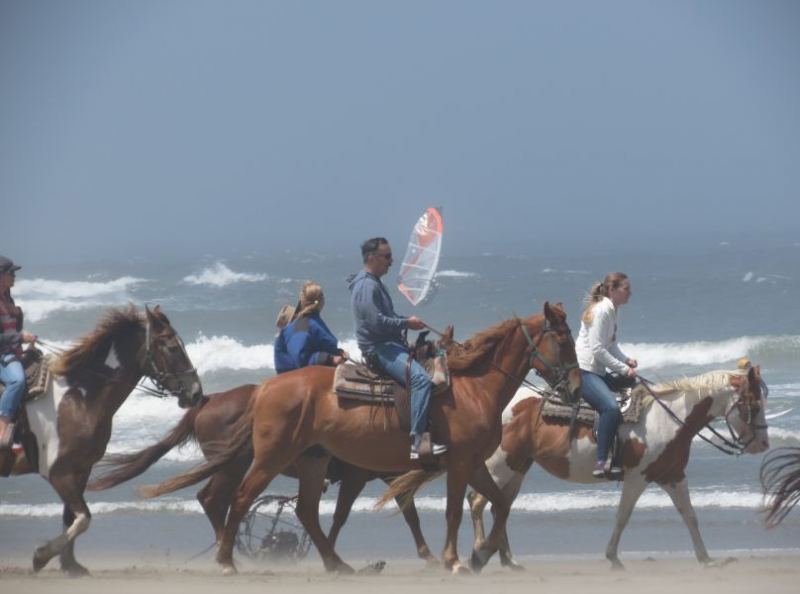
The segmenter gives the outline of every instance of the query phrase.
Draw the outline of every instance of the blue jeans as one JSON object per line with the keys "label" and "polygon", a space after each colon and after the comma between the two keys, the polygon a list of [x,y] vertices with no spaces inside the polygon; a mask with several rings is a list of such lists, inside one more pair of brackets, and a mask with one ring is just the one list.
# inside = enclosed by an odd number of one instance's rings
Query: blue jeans
{"label": "blue jeans", "polygon": [[584,400],[598,412],[600,417],[598,428],[597,445],[597,461],[605,462],[616,431],[621,419],[621,413],[614,394],[605,382],[602,376],[581,369],[582,385],[581,389]]}
{"label": "blue jeans", "polygon": [[411,412],[411,434],[422,435],[427,429],[427,414],[432,388],[432,381],[424,369],[416,360],[412,361],[410,371],[410,387],[406,385],[406,366],[410,355],[407,348],[398,343],[388,342],[376,346],[374,353],[378,363],[383,370],[400,384],[410,390]]}
{"label": "blue jeans", "polygon": [[13,354],[5,354],[0,359],[0,382],[5,385],[5,390],[0,398],[0,416],[5,416],[13,421],[15,418],[25,391],[26,380],[22,364],[17,360]]}

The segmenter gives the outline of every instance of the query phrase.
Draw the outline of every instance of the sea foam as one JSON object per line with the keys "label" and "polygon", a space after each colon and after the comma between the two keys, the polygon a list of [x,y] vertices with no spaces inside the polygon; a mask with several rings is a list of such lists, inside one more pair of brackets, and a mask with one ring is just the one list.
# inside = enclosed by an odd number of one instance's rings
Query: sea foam
{"label": "sea foam", "polygon": [[16,283],[14,293],[28,320],[32,322],[40,321],[56,311],[75,311],[122,304],[131,300],[130,290],[147,281],[136,277],[125,276],[105,282],[83,281],[62,281],[43,279],[21,280]]}
{"label": "sea foam", "polygon": [[216,287],[224,287],[233,284],[243,282],[261,282],[269,280],[269,275],[261,273],[246,273],[236,272],[231,269],[221,261],[217,261],[215,264],[202,270],[199,274],[194,274],[184,277],[183,281],[192,285],[206,285]]}

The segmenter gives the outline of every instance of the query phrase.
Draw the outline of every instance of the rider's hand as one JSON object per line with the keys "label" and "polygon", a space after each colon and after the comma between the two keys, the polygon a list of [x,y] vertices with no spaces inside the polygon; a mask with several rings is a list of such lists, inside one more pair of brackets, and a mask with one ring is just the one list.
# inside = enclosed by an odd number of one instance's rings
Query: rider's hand
{"label": "rider's hand", "polygon": [[627,371],[625,375],[628,377],[633,378],[637,377],[637,373],[635,369],[632,367],[630,367],[628,371]]}
{"label": "rider's hand", "polygon": [[332,358],[332,361],[335,366],[337,366],[345,362],[346,358],[342,356],[338,355],[334,355]]}
{"label": "rider's hand", "polygon": [[407,320],[407,325],[409,329],[414,330],[421,330],[425,328],[426,324],[422,320],[415,316],[410,316]]}
{"label": "rider's hand", "polygon": [[626,363],[630,368],[634,369],[638,367],[638,361],[634,359],[627,359]]}
{"label": "rider's hand", "polygon": [[20,333],[21,342],[25,343],[29,343],[31,344],[35,343],[38,338],[37,336],[31,333],[24,331]]}
{"label": "rider's hand", "polygon": [[350,358],[348,351],[340,350],[340,356],[344,362],[344,360],[349,360]]}

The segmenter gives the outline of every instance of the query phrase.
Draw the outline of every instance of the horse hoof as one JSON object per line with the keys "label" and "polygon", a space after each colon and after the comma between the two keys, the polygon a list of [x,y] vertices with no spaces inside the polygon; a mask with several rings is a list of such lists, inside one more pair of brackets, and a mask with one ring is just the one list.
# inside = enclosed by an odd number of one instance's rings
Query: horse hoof
{"label": "horse hoof", "polygon": [[469,568],[464,566],[459,562],[455,562],[451,568],[452,575],[473,575]]}
{"label": "horse hoof", "polygon": [[480,550],[473,550],[470,560],[470,567],[472,571],[476,573],[480,573],[482,569],[486,564],[487,560],[486,556],[484,552]]}
{"label": "horse hoof", "polygon": [[232,576],[237,574],[238,573],[235,567],[231,564],[227,565],[224,565],[222,569],[222,575],[225,576]]}
{"label": "horse hoof", "polygon": [[332,571],[340,575],[352,575],[357,572],[349,565],[343,562],[341,562],[334,567]]}
{"label": "horse hoof", "polygon": [[71,578],[76,578],[85,577],[91,575],[87,568],[77,563],[76,564],[61,569]]}
{"label": "horse hoof", "polygon": [[616,560],[610,560],[611,562],[611,567],[612,571],[624,571],[625,567],[620,561],[615,559]]}
{"label": "horse hoof", "polygon": [[525,566],[522,565],[513,560],[509,560],[502,564],[506,567],[513,571],[524,571],[526,570]]}
{"label": "horse hoof", "polygon": [[37,572],[44,568],[52,557],[47,555],[44,550],[44,547],[40,547],[35,550],[33,558],[33,571]]}

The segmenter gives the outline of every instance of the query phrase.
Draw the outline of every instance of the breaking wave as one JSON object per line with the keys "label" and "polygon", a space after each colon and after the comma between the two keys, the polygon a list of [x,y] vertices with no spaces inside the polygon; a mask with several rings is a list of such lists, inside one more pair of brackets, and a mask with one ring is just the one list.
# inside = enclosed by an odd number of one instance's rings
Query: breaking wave
{"label": "breaking wave", "polygon": [[203,270],[198,274],[189,275],[183,278],[183,281],[192,285],[206,285],[216,287],[224,287],[233,284],[243,282],[263,282],[269,280],[269,275],[261,273],[246,273],[236,272],[232,270],[222,262],[220,260],[211,266]]}

